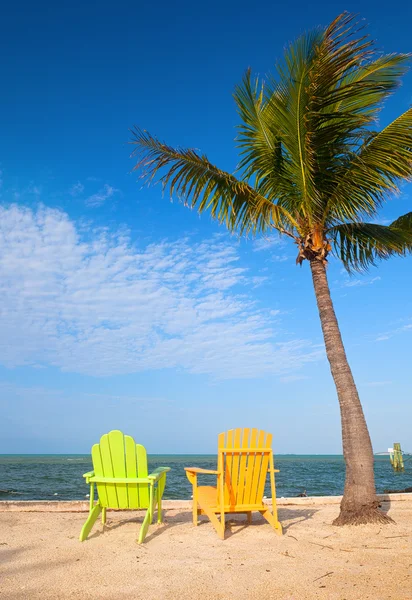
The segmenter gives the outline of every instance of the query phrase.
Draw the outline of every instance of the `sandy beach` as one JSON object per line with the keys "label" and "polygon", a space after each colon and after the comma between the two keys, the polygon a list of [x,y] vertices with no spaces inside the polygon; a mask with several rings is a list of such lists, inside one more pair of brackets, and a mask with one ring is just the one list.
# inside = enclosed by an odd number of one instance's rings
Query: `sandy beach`
{"label": "sandy beach", "polygon": [[45,598],[108,599],[117,598],[181,600],[191,599],[216,600],[260,599],[293,600],[325,599],[332,600],[401,600],[412,599],[412,498],[386,503],[382,506],[396,520],[396,525],[337,528],[330,524],[338,512],[338,504],[301,503],[280,505],[279,511],[285,534],[279,538],[257,513],[251,526],[247,526],[245,516],[239,515],[228,521],[225,541],[220,541],[206,517],[196,529],[192,525],[189,507],[165,508],[165,525],[152,525],[144,545],[139,546],[135,541],[142,518],[142,512],[108,512],[108,525],[104,529],[99,521],[86,542],[80,544],[78,536],[86,515],[79,512],[0,512],[0,597],[8,600]]}

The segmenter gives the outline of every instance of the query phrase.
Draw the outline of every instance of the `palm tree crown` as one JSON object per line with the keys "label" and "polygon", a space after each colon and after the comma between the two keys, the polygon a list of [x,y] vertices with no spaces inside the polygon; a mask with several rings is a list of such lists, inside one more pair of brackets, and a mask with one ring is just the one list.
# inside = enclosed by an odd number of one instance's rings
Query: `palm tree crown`
{"label": "palm tree crown", "polygon": [[317,258],[325,263],[330,252],[338,257],[349,271],[366,269],[379,258],[384,259],[394,254],[403,254],[412,249],[412,211],[387,226],[365,221],[374,219],[384,200],[398,190],[399,182],[412,177],[412,107],[379,132],[374,129],[384,101],[399,85],[410,55],[401,54],[381,55],[353,17],[345,12],[326,27],[304,35],[286,50],[282,64],[277,66],[276,77],[269,76],[266,80],[253,79],[249,69],[234,94],[241,122],[238,128],[237,144],[240,152],[240,162],[234,175],[220,170],[203,155],[192,149],[172,148],[141,129],[133,129],[131,143],[135,145],[136,167],[148,181],[159,178],[165,187],[201,212],[209,210],[213,217],[241,233],[263,233],[273,229],[294,239],[299,248],[297,263]]}

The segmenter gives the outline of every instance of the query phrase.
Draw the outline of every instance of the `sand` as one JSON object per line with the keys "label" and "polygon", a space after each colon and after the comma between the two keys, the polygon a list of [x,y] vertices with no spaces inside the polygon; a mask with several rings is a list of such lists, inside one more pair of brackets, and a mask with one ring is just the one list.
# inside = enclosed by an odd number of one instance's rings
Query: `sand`
{"label": "sand", "polygon": [[160,526],[152,525],[144,545],[139,546],[135,541],[143,514],[139,512],[108,512],[108,524],[104,529],[99,521],[86,542],[80,543],[77,538],[86,515],[82,513],[32,512],[0,512],[0,598],[9,600],[22,599],[93,599],[236,600],[249,599],[304,600],[308,599],[347,600],[412,600],[412,498],[384,506],[398,524],[337,528],[330,524],[340,508],[336,504],[290,505],[280,507],[279,512],[284,528],[284,536],[280,537],[256,513],[252,525],[247,526],[245,516],[239,515],[230,520],[224,541],[220,541],[206,517],[196,529],[192,526],[190,513],[187,508],[165,510],[166,523]]}

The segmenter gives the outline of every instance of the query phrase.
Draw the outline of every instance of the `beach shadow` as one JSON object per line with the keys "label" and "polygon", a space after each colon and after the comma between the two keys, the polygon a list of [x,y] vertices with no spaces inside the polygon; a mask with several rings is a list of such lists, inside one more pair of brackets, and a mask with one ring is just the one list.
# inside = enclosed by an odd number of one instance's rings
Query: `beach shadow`
{"label": "beach shadow", "polygon": [[[243,518],[235,518],[240,515],[236,515],[236,517],[226,518],[225,523],[225,539],[229,539],[231,537],[240,533],[244,530],[251,527],[252,528],[266,526],[270,526],[263,516],[258,513],[254,511],[251,524],[249,523],[246,516]],[[203,517],[205,520],[199,521],[199,525],[210,523],[211,524],[207,517]],[[287,530],[284,526],[283,531]],[[227,513],[225,514],[229,515],[232,513]],[[237,513],[233,513],[234,516]]]}
{"label": "beach shadow", "polygon": [[[41,570],[46,563],[49,567],[58,566],[62,564],[61,560],[33,561],[29,559],[27,563],[21,563],[16,565],[13,560],[18,556],[16,555],[24,554],[28,551],[32,551],[39,548],[39,556],[41,553],[42,545],[38,546],[34,545],[18,548],[19,549],[14,548],[2,550],[0,554],[1,567],[0,570],[0,582],[2,577],[11,577],[25,573],[35,572]],[[16,597],[27,598],[24,592]],[[11,598],[10,594],[8,594],[7,599]],[[0,586],[0,596],[1,594],[1,584]]]}
{"label": "beach shadow", "polygon": [[229,518],[225,520],[225,538],[229,538],[241,532],[245,529],[249,527],[254,527],[258,525],[262,525],[264,522],[263,517],[262,519],[254,515],[254,518],[251,523],[248,523],[246,515],[243,519]]}
{"label": "beach shadow", "polygon": [[175,515],[165,516],[166,511],[164,511],[164,523],[158,525],[155,521],[150,527],[148,533],[145,539],[145,543],[150,541],[161,535],[164,531],[192,521],[192,511],[185,511],[179,512]]}
{"label": "beach shadow", "polygon": [[[157,513],[155,513],[153,521],[149,528],[148,532],[145,538],[145,543],[161,535],[166,529],[170,529],[183,523],[191,521],[192,513],[187,511],[180,512],[176,515],[167,515],[167,510],[163,510],[163,516],[164,522],[160,524],[157,523]],[[100,528],[89,535],[87,540],[97,538],[103,535],[107,532],[112,531],[129,524],[135,524],[137,528],[136,538],[143,522],[145,515],[141,515],[110,522],[110,513],[107,514],[107,523],[103,526],[100,522]]]}
{"label": "beach shadow", "polygon": [[[226,518],[225,523],[225,538],[227,539],[241,532],[248,527],[255,527],[267,524],[267,521],[257,513],[255,512],[252,523],[248,523],[246,515],[244,518]],[[167,519],[167,521],[163,526],[159,525],[158,529],[151,532],[150,527],[145,542],[149,541],[161,534],[164,529],[175,527],[189,522],[195,531],[196,527],[192,525],[192,511],[181,511]],[[197,528],[207,525],[213,527],[210,521],[206,515],[199,515]],[[225,513],[229,515],[236,513]]]}
{"label": "beach shadow", "polygon": [[[278,510],[279,520],[282,524],[283,531],[284,533],[296,525],[313,517],[315,513],[319,512],[319,509],[307,508],[309,509],[297,509],[279,508]],[[294,520],[291,523],[283,525],[283,523],[292,519]]]}
{"label": "beach shadow", "polygon": [[380,510],[386,514],[388,514],[391,508],[391,499],[389,494],[382,494],[384,495],[380,495],[379,502],[379,506]]}
{"label": "beach shadow", "polygon": [[[157,524],[156,519],[156,512],[153,522],[149,527],[147,535],[145,539],[145,543],[149,542],[161,535],[165,531],[184,524],[191,523],[192,519],[192,511],[183,510],[173,514],[167,514],[167,509],[164,513],[164,524]],[[320,509],[308,508],[278,508],[279,520],[282,524],[284,533],[296,525],[311,518]],[[268,523],[259,513],[254,513],[252,522],[248,523],[246,516],[235,515],[235,513],[227,513],[225,535],[228,538],[241,532],[248,527],[259,527]],[[108,522],[103,526],[99,522],[98,528],[89,535],[87,540],[91,540],[99,537],[109,532],[130,524],[136,525],[136,538],[143,521],[145,514],[117,520],[110,521],[110,513],[108,513]],[[201,514],[198,521],[198,528],[211,523],[207,516]]]}
{"label": "beach shadow", "polygon": [[3,575],[6,570],[8,570],[8,566],[13,559],[18,555],[24,552],[25,548],[9,548],[6,546],[2,546],[0,549],[0,575]]}

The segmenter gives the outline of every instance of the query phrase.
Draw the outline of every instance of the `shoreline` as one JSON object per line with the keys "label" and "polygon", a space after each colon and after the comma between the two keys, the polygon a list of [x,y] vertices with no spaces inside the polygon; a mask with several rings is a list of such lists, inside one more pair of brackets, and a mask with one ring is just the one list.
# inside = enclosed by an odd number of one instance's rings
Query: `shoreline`
{"label": "shoreline", "polygon": [[[47,501],[41,500],[4,500],[0,502],[0,512],[89,512],[89,501],[79,500],[68,501],[60,500]],[[283,497],[277,498],[277,506],[286,506],[335,505],[341,503],[342,495],[337,496],[319,496],[297,497]],[[412,499],[412,493],[394,493],[390,494],[377,494],[378,500],[383,503],[402,502],[408,501]],[[192,504],[192,499],[177,499],[173,500],[163,500],[162,505],[163,509],[176,510],[191,508]],[[267,498],[266,503],[271,506],[271,501]],[[108,509],[108,512],[112,510],[114,511],[122,509]]]}

